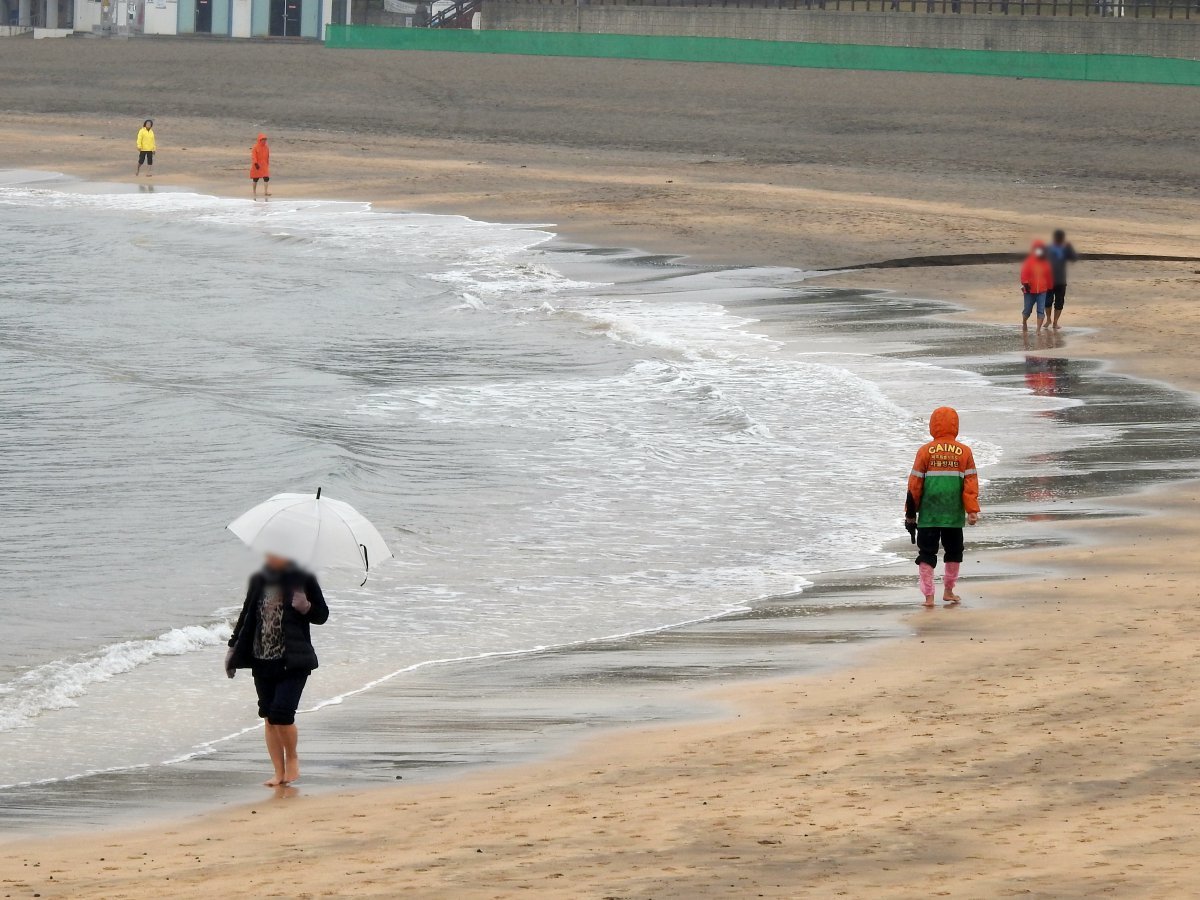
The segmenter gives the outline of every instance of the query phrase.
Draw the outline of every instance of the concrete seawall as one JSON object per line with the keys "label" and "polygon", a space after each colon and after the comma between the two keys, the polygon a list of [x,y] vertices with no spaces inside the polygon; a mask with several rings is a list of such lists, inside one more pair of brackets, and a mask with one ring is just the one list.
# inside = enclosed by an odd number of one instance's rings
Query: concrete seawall
{"label": "concrete seawall", "polygon": [[497,30],[667,36],[671,35],[840,44],[1056,53],[1119,54],[1200,59],[1200,19],[1166,20],[934,14],[916,15],[896,13],[706,7],[580,6],[501,0],[488,0],[483,6],[483,28]]}

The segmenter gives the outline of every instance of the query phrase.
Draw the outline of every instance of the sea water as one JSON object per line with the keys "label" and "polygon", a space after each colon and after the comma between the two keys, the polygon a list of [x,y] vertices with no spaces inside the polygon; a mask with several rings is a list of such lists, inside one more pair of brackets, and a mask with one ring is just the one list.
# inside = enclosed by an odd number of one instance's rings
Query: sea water
{"label": "sea water", "polygon": [[5,547],[0,557],[0,785],[164,763],[256,723],[250,679],[224,679],[223,646],[256,560],[223,527],[245,509],[279,491],[313,491],[351,502],[377,525],[396,557],[373,565],[368,581],[333,572],[325,579],[332,619],[313,633],[322,661],[303,706],[316,709],[427,661],[529,651],[708,618],[805,585],[822,573],[899,562],[882,548],[899,530],[904,480],[931,407],[951,400],[961,409],[983,473],[996,470],[1016,439],[1047,449],[1060,437],[1038,412],[1056,401],[996,386],[975,374],[855,351],[798,327],[774,336],[729,309],[732,301],[794,295],[795,272],[604,263],[570,264],[545,229],[442,216],[381,213],[364,204],[223,199],[186,192],[138,191],[9,173],[0,181],[0,438]]}

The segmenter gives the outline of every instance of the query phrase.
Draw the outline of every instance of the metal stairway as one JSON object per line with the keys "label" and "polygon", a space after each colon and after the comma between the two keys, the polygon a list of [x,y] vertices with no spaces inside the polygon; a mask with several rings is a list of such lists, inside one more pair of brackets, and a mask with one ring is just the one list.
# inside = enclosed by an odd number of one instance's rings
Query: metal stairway
{"label": "metal stairway", "polygon": [[432,14],[427,27],[432,28],[450,28],[471,29],[474,14],[481,9],[484,0],[454,0],[453,6],[446,6]]}

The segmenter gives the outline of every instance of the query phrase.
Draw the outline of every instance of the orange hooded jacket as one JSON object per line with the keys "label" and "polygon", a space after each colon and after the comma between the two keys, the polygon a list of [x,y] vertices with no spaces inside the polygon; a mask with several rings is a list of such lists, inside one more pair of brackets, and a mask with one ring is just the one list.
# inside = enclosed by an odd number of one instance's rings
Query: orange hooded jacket
{"label": "orange hooded jacket", "polygon": [[906,504],[906,517],[918,517],[918,527],[962,528],[966,523],[966,515],[980,513],[978,477],[971,449],[957,440],[959,421],[957,411],[949,407],[940,407],[931,414],[929,430],[933,440],[922,446],[918,452],[908,480],[908,496]]}
{"label": "orange hooded jacket", "polygon": [[1051,290],[1054,286],[1053,272],[1049,259],[1044,255],[1040,258],[1034,253],[1038,248],[1045,249],[1045,243],[1040,240],[1035,240],[1032,245],[1030,253],[1025,260],[1020,270],[1020,281],[1023,286],[1028,285],[1028,293],[1039,294]]}
{"label": "orange hooded jacket", "polygon": [[269,159],[270,155],[266,134],[259,133],[255,144],[251,149],[251,164],[249,176],[251,179],[270,177]]}

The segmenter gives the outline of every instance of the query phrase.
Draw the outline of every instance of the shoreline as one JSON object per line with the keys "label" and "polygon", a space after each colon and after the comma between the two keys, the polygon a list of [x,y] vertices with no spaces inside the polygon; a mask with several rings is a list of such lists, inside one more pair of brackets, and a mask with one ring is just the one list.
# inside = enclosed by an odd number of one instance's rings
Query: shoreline
{"label": "shoreline", "polygon": [[[979,584],[985,606],[910,616],[915,637],[870,647],[853,667],[779,682],[750,682],[719,691],[730,718],[601,736],[550,762],[476,773],[452,785],[257,803],[158,830],[0,847],[0,869],[15,888],[53,896],[157,896],[164,884],[197,897],[290,890],[299,882],[314,895],[376,896],[402,890],[417,897],[600,896],[929,896],[1188,896],[1199,841],[1188,811],[1200,773],[1188,737],[1200,723],[1189,693],[1195,598],[1198,483],[1181,480],[1104,504],[1132,515],[1055,525],[1078,540],[1016,550],[1011,558],[1034,577]],[[424,137],[364,136],[376,163],[353,156],[342,135],[296,128],[283,133],[297,155],[288,190],[337,191],[330,169],[360,171],[357,187],[415,210],[465,212],[486,219],[566,222],[559,236],[673,252],[691,246],[694,259],[818,265],[911,255],[951,242],[967,251],[1010,251],[1049,223],[1064,223],[1080,250],[1187,253],[1199,244],[1195,199],[1179,190],[1189,168],[1170,148],[1148,163],[1175,174],[1175,189],[1102,177],[1142,161],[1145,145],[1105,145],[1117,158],[1095,177],[1068,177],[1069,189],[956,169],[929,175],[907,169],[908,134],[898,135],[899,175],[834,163],[819,143],[803,173],[780,163],[706,159],[699,151],[611,151],[600,164],[584,149],[476,142],[457,145]],[[1066,322],[1079,328],[1061,356],[1097,358],[1116,370],[1195,390],[1200,382],[1189,348],[1200,332],[1195,266],[1099,263],[1077,266]],[[1008,267],[858,272],[814,285],[883,288],[963,305],[960,321],[1010,322],[1017,306]],[[0,144],[17,165],[51,147],[89,177],[112,165],[109,140],[126,140],[122,122],[73,114],[0,126]],[[227,127],[180,119],[210,162],[196,183],[242,169],[241,155],[221,146]],[[998,84],[976,117],[1007,115],[1007,96],[1027,101],[1027,86]],[[1154,94],[1084,91],[1079,104],[1112,98],[1114,119],[1124,98]],[[1090,138],[1087,125],[1062,131],[1066,155]],[[850,132],[844,153],[870,155],[872,137]],[[933,158],[944,122],[931,116],[928,148]],[[1146,127],[1156,112],[1134,108],[1129,127]],[[923,109],[914,98],[897,79],[900,107]],[[847,74],[845,91],[879,82]],[[955,78],[932,80],[953,96]],[[74,136],[95,126],[104,140]]]}
{"label": "shoreline", "polygon": [[[964,319],[984,323],[1019,323],[1020,298],[1012,264],[998,264],[840,271],[840,267],[927,253],[930,244],[913,244],[899,223],[919,222],[930,230],[925,239],[969,253],[1022,252],[1030,236],[1053,225],[1064,227],[1084,258],[1075,271],[1076,290],[1068,296],[1067,327],[1089,328],[1088,345],[1066,350],[1112,360],[1134,374],[1200,390],[1200,373],[1177,365],[1176,340],[1200,339],[1200,313],[1174,303],[1200,293],[1200,262],[1130,260],[1087,261],[1087,252],[1199,256],[1200,228],[1191,212],[1198,202],[1186,197],[1060,196],[1064,190],[1035,188],[1034,212],[1002,207],[979,209],[1000,186],[972,181],[904,179],[875,172],[820,168],[812,172],[819,187],[777,183],[796,176],[775,166],[757,166],[727,182],[712,176],[720,162],[637,154],[589,173],[590,156],[571,149],[555,150],[537,164],[516,162],[527,157],[527,147],[489,144],[471,148],[484,158],[463,169],[439,157],[458,150],[442,140],[372,140],[386,159],[378,174],[361,182],[332,181],[318,170],[361,165],[323,148],[311,157],[301,146],[296,175],[276,182],[277,199],[362,202],[384,211],[462,215],[488,222],[550,228],[561,242],[600,247],[633,248],[699,265],[801,268],[820,286],[879,290],[962,305]],[[47,127],[19,114],[0,127],[0,146],[16,167],[66,174],[83,180],[191,190],[233,199],[248,198],[225,173],[239,168],[231,151],[215,147],[187,148],[213,157],[200,171],[126,181],[111,163],[111,136],[87,139],[77,162],[63,161],[50,168],[27,147],[51,134],[58,145],[68,124]],[[1136,304],[1172,303],[1171,330],[1128,314]],[[683,197],[664,208],[660,169],[664,166]],[[784,208],[795,209],[794,233],[785,238],[771,222]],[[832,241],[816,221],[843,220],[848,241]],[[1089,203],[1116,208],[1103,219],[1086,212]],[[624,184],[634,196],[608,198]],[[112,122],[91,123],[99,132],[112,131]],[[911,200],[913,194],[937,196],[936,200]],[[955,188],[966,192],[960,200],[949,200]],[[738,210],[714,215],[714,205]],[[855,190],[834,186],[856,181]]]}

